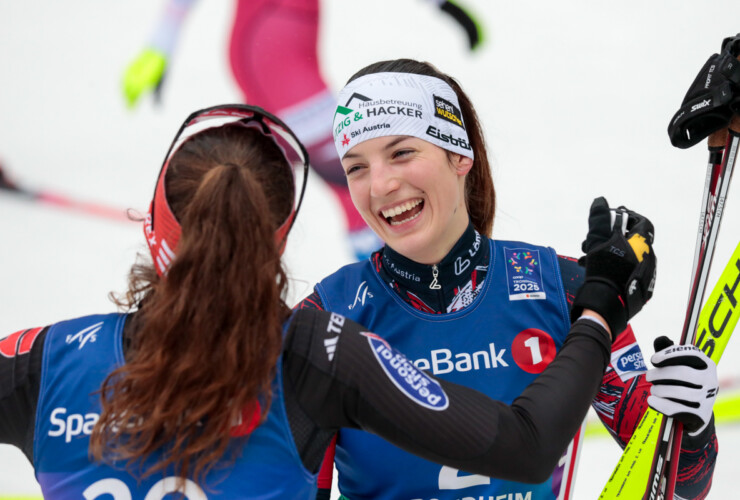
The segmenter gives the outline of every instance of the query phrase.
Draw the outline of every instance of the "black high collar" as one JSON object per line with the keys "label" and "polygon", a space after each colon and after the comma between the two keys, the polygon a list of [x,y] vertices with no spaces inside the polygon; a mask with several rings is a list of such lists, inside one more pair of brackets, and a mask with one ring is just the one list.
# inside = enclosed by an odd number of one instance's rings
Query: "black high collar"
{"label": "black high collar", "polygon": [[416,300],[409,293],[420,299],[427,308],[437,312],[445,312],[459,291],[467,285],[471,280],[478,283],[482,281],[488,264],[490,248],[486,239],[482,236],[469,224],[465,231],[450,251],[438,264],[432,265],[418,263],[404,256],[387,246],[379,251],[379,273],[403,299],[417,307]]}

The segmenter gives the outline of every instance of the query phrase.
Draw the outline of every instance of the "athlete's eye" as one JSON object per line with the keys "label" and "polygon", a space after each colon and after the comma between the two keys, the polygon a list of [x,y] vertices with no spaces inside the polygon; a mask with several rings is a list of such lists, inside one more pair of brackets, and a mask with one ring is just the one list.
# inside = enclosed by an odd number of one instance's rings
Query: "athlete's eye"
{"label": "athlete's eye", "polygon": [[363,166],[358,164],[356,164],[348,167],[347,167],[345,171],[345,175],[348,176],[358,171],[363,168]]}
{"label": "athlete's eye", "polygon": [[414,152],[412,149],[399,149],[401,150],[394,151],[392,155],[393,160],[394,159],[398,159],[403,158],[408,156]]}

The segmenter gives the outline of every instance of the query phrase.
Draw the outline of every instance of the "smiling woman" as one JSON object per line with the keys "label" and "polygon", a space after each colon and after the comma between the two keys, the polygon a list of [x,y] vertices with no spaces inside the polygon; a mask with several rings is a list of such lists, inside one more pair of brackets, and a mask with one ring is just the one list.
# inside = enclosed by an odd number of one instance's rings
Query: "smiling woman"
{"label": "smiling woman", "polygon": [[471,158],[455,153],[450,153],[424,140],[408,136],[392,136],[370,139],[357,145],[342,160],[355,206],[371,228],[389,245],[414,261],[430,265],[439,262],[451,249],[460,237],[467,224],[468,217],[465,205],[465,176],[474,164]]}
{"label": "smiling woman", "polygon": [[[348,316],[376,332],[408,354],[418,368],[471,387],[506,403],[514,400],[528,384],[542,382],[538,377],[562,348],[571,321],[593,309],[618,335],[612,348],[612,361],[616,367],[623,356],[642,355],[627,321],[634,311],[629,300],[648,300],[653,293],[648,279],[633,294],[616,299],[595,273],[618,269],[627,261],[638,262],[625,238],[638,234],[652,239],[652,225],[643,217],[622,207],[611,210],[603,198],[595,199],[589,218],[590,230],[583,251],[617,247],[617,253],[588,254],[584,268],[574,259],[558,256],[552,248],[519,241],[490,240],[495,212],[495,193],[482,128],[473,105],[457,82],[428,63],[406,59],[375,62],[354,74],[339,95],[333,130],[336,149],[346,174],[351,197],[361,216],[386,244],[367,261],[347,266],[321,281],[299,307],[321,308]],[[573,443],[544,483],[533,485],[465,473],[415,457],[358,430],[342,429],[335,440],[340,492],[348,498],[527,498],[541,500],[570,499],[578,446]],[[605,425],[622,446],[628,441],[645,409],[650,385],[645,379],[646,367],[642,361],[629,371],[609,369],[592,404]],[[685,436],[677,493],[688,498],[704,498],[710,486],[716,453],[714,423],[705,421],[695,434]],[[320,483],[328,494],[334,450],[328,450]],[[649,264],[634,271],[644,278],[655,275]]]}

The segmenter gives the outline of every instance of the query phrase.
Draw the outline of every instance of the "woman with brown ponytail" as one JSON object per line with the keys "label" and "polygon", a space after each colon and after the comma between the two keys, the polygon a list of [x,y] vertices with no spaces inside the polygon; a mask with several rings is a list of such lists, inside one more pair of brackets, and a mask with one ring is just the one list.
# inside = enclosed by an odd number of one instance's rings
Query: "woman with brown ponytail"
{"label": "woman with brown ponytail", "polygon": [[[33,464],[46,499],[158,499],[182,497],[189,499],[314,498],[317,472],[329,442],[340,426],[374,432],[405,450],[442,464],[508,480],[541,482],[551,471],[584,416],[609,360],[611,329],[602,316],[588,309],[572,327],[559,355],[533,384],[508,406],[476,391],[425,375],[383,339],[339,315],[313,309],[292,313],[283,301],[287,281],[280,258],[306,183],[297,192],[293,165],[305,174],[309,162],[305,150],[281,121],[259,108],[229,104],[195,112],[182,125],[164,161],[144,228],[153,261],[133,266],[128,294],[120,301],[127,313],[88,316],[15,333],[0,341],[0,442],[18,445]],[[615,283],[614,297],[625,290],[627,281]]]}

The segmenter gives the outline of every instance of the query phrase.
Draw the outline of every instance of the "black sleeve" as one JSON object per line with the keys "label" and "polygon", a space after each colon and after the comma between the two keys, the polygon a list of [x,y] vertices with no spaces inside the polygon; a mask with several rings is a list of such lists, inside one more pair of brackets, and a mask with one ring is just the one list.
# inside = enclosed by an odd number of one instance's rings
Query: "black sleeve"
{"label": "black sleeve", "polygon": [[18,332],[0,341],[0,421],[0,443],[13,445],[21,449],[32,464],[33,462],[33,447],[36,409],[40,390],[42,359],[44,341],[48,328],[37,328]]}
{"label": "black sleeve", "polygon": [[[404,357],[373,334],[364,334],[362,326],[335,314],[313,310],[302,310],[295,313],[286,338],[284,361],[286,382],[291,384],[300,406],[322,428],[334,429],[349,427],[373,432],[402,448],[423,458],[470,472],[520,482],[542,482],[549,476],[580,425],[596,393],[609,360],[610,344],[607,332],[594,322],[582,320],[575,323],[560,352],[544,372],[510,405],[495,401],[475,390],[435,378],[418,370]],[[430,408],[419,402],[422,391],[413,389],[428,384],[440,384],[449,402],[445,408]],[[398,375],[408,381],[406,392],[392,380],[377,357],[376,352],[385,354]]]}

